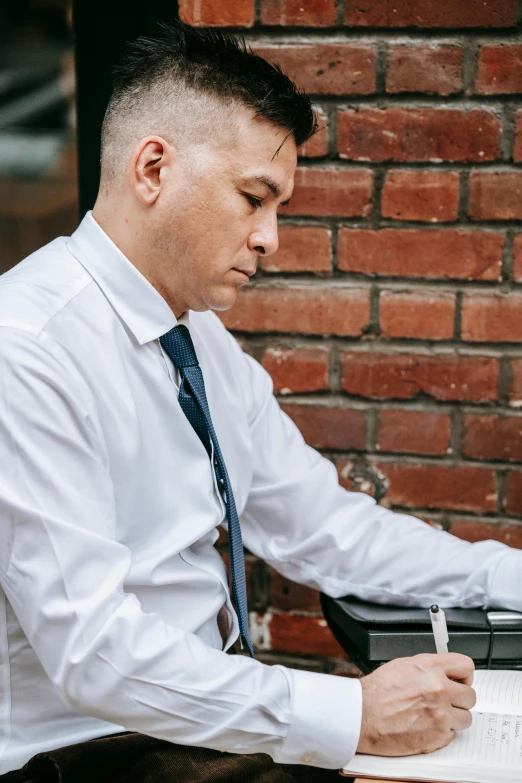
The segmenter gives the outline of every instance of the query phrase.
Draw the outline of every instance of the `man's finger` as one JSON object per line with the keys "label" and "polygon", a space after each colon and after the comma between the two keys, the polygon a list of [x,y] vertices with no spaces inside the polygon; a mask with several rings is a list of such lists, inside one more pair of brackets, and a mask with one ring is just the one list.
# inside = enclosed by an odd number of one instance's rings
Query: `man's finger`
{"label": "man's finger", "polygon": [[451,727],[455,730],[464,730],[469,728],[472,724],[472,713],[465,709],[461,709],[453,707],[451,707]]}
{"label": "man's finger", "polygon": [[446,653],[438,656],[448,678],[458,681],[467,685],[472,685],[475,666],[473,660],[467,656],[457,653]]}
{"label": "man's finger", "polygon": [[458,682],[451,682],[448,688],[450,698],[450,702],[453,707],[455,707],[468,710],[475,706],[477,697],[475,692],[469,685]]}

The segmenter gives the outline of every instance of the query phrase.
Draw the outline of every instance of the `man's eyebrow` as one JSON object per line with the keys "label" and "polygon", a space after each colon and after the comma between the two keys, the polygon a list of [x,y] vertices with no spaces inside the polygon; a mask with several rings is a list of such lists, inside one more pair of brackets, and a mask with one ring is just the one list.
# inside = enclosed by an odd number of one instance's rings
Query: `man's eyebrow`
{"label": "man's eyebrow", "polygon": [[[263,185],[267,187],[274,196],[274,197],[279,198],[281,195],[281,189],[279,185],[273,180],[269,177],[265,175],[258,175],[247,178],[245,181],[246,184],[250,183],[254,183]],[[290,199],[289,199],[284,202],[281,202],[281,206],[285,206],[289,203]]]}

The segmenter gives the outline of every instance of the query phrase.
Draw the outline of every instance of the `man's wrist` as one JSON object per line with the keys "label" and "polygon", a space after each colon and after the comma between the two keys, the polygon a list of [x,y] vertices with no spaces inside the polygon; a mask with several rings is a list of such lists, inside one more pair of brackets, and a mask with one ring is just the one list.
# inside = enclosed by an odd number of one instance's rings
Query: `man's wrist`
{"label": "man's wrist", "polygon": [[359,740],[362,716],[362,691],[360,682],[355,678],[348,678],[297,670],[283,669],[289,680],[289,684],[292,695],[292,717],[288,733],[275,759],[279,763],[306,764],[312,766],[333,769],[346,765],[355,753]]}

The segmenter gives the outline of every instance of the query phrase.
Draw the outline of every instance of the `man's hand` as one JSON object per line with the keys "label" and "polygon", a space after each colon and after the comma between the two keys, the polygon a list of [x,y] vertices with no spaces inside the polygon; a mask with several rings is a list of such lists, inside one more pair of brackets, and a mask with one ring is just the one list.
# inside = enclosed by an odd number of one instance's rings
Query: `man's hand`
{"label": "man's hand", "polygon": [[376,755],[399,756],[430,752],[447,745],[453,738],[455,731],[468,728],[472,722],[470,710],[476,702],[476,696],[472,687],[474,664],[469,657],[457,653],[437,654],[422,654],[389,662],[361,680],[363,695],[363,710],[361,734],[357,752]]}

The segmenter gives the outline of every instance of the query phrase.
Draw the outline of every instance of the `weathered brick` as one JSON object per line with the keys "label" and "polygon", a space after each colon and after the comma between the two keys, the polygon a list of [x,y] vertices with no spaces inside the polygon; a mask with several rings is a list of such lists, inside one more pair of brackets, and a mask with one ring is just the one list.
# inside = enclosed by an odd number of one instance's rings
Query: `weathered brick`
{"label": "weathered brick", "polygon": [[386,91],[390,93],[411,92],[421,92],[448,95],[458,92],[462,89],[462,47],[452,45],[425,45],[391,44],[388,49],[388,64],[386,78]]}
{"label": "weathered brick", "polygon": [[497,219],[496,220],[522,219],[522,172],[517,171],[503,172],[476,172],[471,173],[469,179],[469,204],[468,213],[471,218],[477,220]]}
{"label": "weathered brick", "polygon": [[511,359],[510,366],[510,384],[509,393],[510,405],[515,408],[522,408],[522,358]]}
{"label": "weathered brick", "polygon": [[329,350],[325,348],[303,348],[289,349],[277,347],[271,347],[266,350],[262,360],[263,367],[271,374],[274,385],[274,391],[281,394],[298,393],[319,391],[328,389]]}
{"label": "weathered brick", "polygon": [[332,44],[282,44],[258,45],[254,47],[256,53],[269,61],[278,63],[282,69],[302,89],[309,94],[344,95],[371,94],[375,92],[375,49],[373,45],[344,43]]}
{"label": "weathered brick", "polygon": [[517,0],[447,0],[356,0],[347,0],[345,24],[365,26],[400,27],[406,26],[451,28],[456,27],[507,27],[516,25],[517,11]]}
{"label": "weathered brick", "polygon": [[387,173],[383,189],[381,210],[383,217],[404,220],[437,222],[442,221],[456,221],[458,214],[459,190],[459,176],[457,172],[421,171],[394,170]]}
{"label": "weathered brick", "polygon": [[522,294],[514,293],[505,294],[497,293],[464,293],[462,308],[462,339],[472,341],[497,342],[522,342]]}
{"label": "weathered brick", "polygon": [[403,506],[448,509],[467,511],[487,512],[496,510],[497,495],[494,470],[478,467],[443,465],[402,464],[396,463],[378,463],[378,467],[387,475],[390,483],[387,499],[393,504]]}
{"label": "weathered brick", "polygon": [[231,310],[219,314],[227,328],[243,331],[271,331],[292,333],[353,336],[361,334],[369,319],[369,291],[345,288],[328,288],[323,286],[307,287],[280,287],[259,285],[251,288],[243,288],[239,293],[237,302]]}
{"label": "weathered brick", "polygon": [[450,293],[430,292],[426,291],[417,292],[382,291],[380,297],[380,319],[381,333],[383,337],[402,337],[418,339],[448,339],[453,336],[456,299],[454,294]]}
{"label": "weathered brick", "polygon": [[377,449],[381,451],[403,453],[414,453],[428,455],[441,455],[447,452],[449,446],[450,426],[450,419],[447,414],[419,411],[412,411],[393,409],[381,410],[378,434]]}
{"label": "weathered brick", "polygon": [[384,109],[374,108],[349,109],[338,114],[338,149],[341,157],[361,161],[428,161],[432,162],[453,161],[490,161],[499,158],[500,121],[492,112],[482,109],[472,109],[466,112],[459,109],[389,107]]}
{"label": "weathered brick", "polygon": [[516,135],[513,156],[515,162],[522,162],[522,109],[516,112]]}
{"label": "weathered brick", "polygon": [[505,94],[522,92],[522,45],[495,44],[482,46],[479,52],[475,90],[479,94]]}
{"label": "weathered brick", "polygon": [[513,268],[513,279],[516,281],[522,281],[522,234],[519,234],[514,237],[513,250],[514,261]]}
{"label": "weathered brick", "polygon": [[380,399],[413,399],[421,394],[443,401],[457,401],[486,402],[496,400],[498,395],[499,360],[495,358],[446,354],[413,354],[399,353],[395,354],[360,351],[342,351],[341,356],[343,390],[352,395]]}
{"label": "weathered brick", "polygon": [[366,442],[366,417],[363,411],[314,405],[302,405],[291,403],[284,403],[281,407],[294,422],[300,430],[306,442],[312,447],[337,450],[345,450],[349,449],[364,450]]}
{"label": "weathered brick", "polygon": [[522,471],[510,471],[507,476],[505,492],[504,509],[507,513],[511,514],[522,515]]}
{"label": "weathered brick", "polygon": [[273,569],[271,569],[270,576],[270,581],[269,600],[270,606],[283,611],[289,611],[294,610],[301,611],[305,610],[319,612],[321,608],[319,597],[319,592],[303,585],[298,584],[286,578]]}
{"label": "weathered brick", "polygon": [[296,25],[320,27],[335,25],[337,15],[336,11],[335,0],[299,0],[262,0],[261,7],[261,20],[263,24],[280,26],[289,25]]}
{"label": "weathered brick", "polygon": [[273,255],[260,258],[261,268],[266,272],[313,272],[317,274],[327,274],[331,272],[332,266],[331,231],[327,228],[311,226],[297,226],[281,225],[279,229],[279,250]]}
{"label": "weathered brick", "polygon": [[522,526],[503,524],[495,524],[490,521],[473,518],[451,518],[451,523],[450,532],[454,535],[471,543],[486,540],[495,540],[516,548],[522,548]]}
{"label": "weathered brick", "polygon": [[364,217],[369,215],[372,209],[373,172],[364,169],[297,168],[294,180],[295,185],[293,194],[289,205],[280,209],[282,215],[310,215],[315,216]]}
{"label": "weathered brick", "polygon": [[318,121],[319,129],[309,140],[298,149],[299,156],[307,158],[321,157],[327,154],[328,150],[328,122],[326,114],[320,107],[315,106],[314,110]]}
{"label": "weathered brick", "polygon": [[188,24],[196,26],[229,26],[250,27],[254,24],[255,8],[254,0],[236,0],[232,3],[222,2],[222,0],[180,0],[179,5],[180,19]]}
{"label": "weathered brick", "polygon": [[468,414],[464,418],[463,452],[466,456],[476,459],[499,459],[509,461],[522,461],[522,418],[513,416],[504,416]]}
{"label": "weathered brick", "polygon": [[482,280],[500,280],[504,236],[499,233],[456,230],[386,229],[375,231],[371,230],[342,228],[339,233],[338,252],[339,270],[369,275]]}
{"label": "weathered brick", "polygon": [[270,648],[275,651],[292,654],[325,656],[337,658],[347,658],[346,654],[338,644],[328,628],[326,621],[321,617],[297,616],[287,613],[274,613],[270,618],[268,624],[270,636]]}

